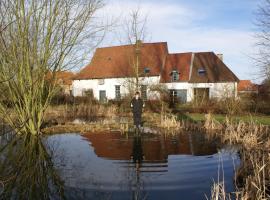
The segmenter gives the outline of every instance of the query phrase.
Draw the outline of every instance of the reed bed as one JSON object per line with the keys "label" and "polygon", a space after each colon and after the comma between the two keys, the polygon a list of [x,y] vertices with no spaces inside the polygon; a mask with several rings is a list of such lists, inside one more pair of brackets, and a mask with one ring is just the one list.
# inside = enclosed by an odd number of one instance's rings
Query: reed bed
{"label": "reed bed", "polygon": [[[236,174],[236,200],[263,200],[270,199],[270,147],[269,149],[270,141],[270,131],[269,126],[267,126],[255,123],[251,118],[250,122],[246,123],[241,121],[237,122],[233,122],[228,117],[221,131],[210,132],[211,127],[219,127],[221,124],[210,124],[212,123],[216,123],[212,120],[210,115],[208,115],[208,119],[206,119],[205,128],[213,135],[220,137],[224,143],[235,144],[239,145],[239,153],[241,161],[241,166],[237,169]],[[229,198],[227,196],[225,199],[224,192],[225,192],[222,187],[219,183],[215,183],[212,189],[211,200],[225,200]]]}
{"label": "reed bed", "polygon": [[94,120],[98,118],[112,118],[116,117],[119,113],[119,110],[117,106],[113,105],[107,106],[108,105],[98,104],[81,104],[77,105],[70,105],[50,106],[47,110],[47,111],[45,115],[45,120],[47,120],[56,119],[65,122],[70,120],[68,119],[84,118],[82,119],[89,120]]}
{"label": "reed bed", "polygon": [[166,114],[168,115],[161,115],[161,119],[159,127],[167,129],[180,129],[182,127],[180,122],[178,121],[176,116],[174,115],[170,115]]}

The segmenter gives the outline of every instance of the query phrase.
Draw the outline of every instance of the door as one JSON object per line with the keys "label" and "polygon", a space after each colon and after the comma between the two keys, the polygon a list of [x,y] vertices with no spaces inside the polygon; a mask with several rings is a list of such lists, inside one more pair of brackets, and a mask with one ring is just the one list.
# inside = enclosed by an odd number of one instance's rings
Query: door
{"label": "door", "polygon": [[105,103],[107,100],[106,95],[106,91],[104,90],[100,90],[99,93],[99,98],[100,102]]}
{"label": "door", "polygon": [[173,104],[178,103],[186,103],[187,101],[187,90],[185,89],[180,89],[178,90],[170,90],[171,101]]}
{"label": "door", "polygon": [[176,90],[177,92],[177,97],[179,102],[184,104],[185,103],[187,102],[187,90],[186,89],[182,89],[180,90]]}
{"label": "door", "polygon": [[194,99],[196,103],[202,103],[209,100],[209,88],[194,88]]}

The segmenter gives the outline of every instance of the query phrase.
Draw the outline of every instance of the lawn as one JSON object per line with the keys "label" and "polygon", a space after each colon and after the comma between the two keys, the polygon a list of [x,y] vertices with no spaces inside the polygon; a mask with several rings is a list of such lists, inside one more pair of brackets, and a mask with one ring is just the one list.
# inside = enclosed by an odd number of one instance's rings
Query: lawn
{"label": "lawn", "polygon": [[[248,121],[253,120],[257,123],[266,125],[270,125],[270,116],[262,115],[250,115],[246,114],[248,115],[237,115],[232,117],[232,119],[236,121],[241,121],[239,120],[246,122],[250,122]],[[179,119],[189,119],[193,121],[200,121],[205,120],[205,114],[201,113],[182,113],[184,114],[179,114]],[[226,118],[226,115],[220,114],[213,114],[213,116],[216,120],[220,122],[224,122]]]}

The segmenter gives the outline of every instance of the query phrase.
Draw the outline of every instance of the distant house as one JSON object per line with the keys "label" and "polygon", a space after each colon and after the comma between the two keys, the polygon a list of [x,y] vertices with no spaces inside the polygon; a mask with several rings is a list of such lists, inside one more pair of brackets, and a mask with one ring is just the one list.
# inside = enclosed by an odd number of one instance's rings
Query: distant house
{"label": "distant house", "polygon": [[[59,71],[55,73],[55,75],[56,85],[61,88],[60,89],[61,93],[69,95],[72,95],[72,84],[74,76],[74,74],[72,72],[68,71]],[[50,71],[47,75],[47,79],[48,77],[49,81],[52,77],[52,73]]]}
{"label": "distant house", "polygon": [[246,94],[255,94],[253,93],[257,94],[258,92],[258,87],[259,89],[258,85],[257,85],[253,83],[249,80],[240,80],[238,84],[237,91],[238,89],[238,93],[239,95]]}
{"label": "distant house", "polygon": [[73,86],[72,81],[73,83],[74,74],[72,72],[68,71],[60,71],[62,72],[57,72],[56,75],[57,83],[61,88],[62,93],[70,95],[72,95],[73,88],[71,87]]}
{"label": "distant house", "polygon": [[237,96],[237,82],[239,81],[235,74],[224,64],[220,56],[212,52],[186,53],[169,54],[166,41],[158,43],[142,43],[139,52],[134,45],[127,45],[99,48],[96,51],[89,65],[84,68],[74,77],[73,86],[73,92],[74,96],[82,96],[86,91],[91,90],[97,99],[103,101],[110,99],[119,99],[128,93],[128,81],[134,79],[134,68],[132,67],[135,59],[135,55],[139,54],[140,66],[139,64],[140,83],[140,87],[142,95],[145,99],[157,98],[151,90],[151,85],[165,85],[170,92],[173,99],[177,100],[183,103],[198,99],[199,100],[211,98],[220,98],[224,95]]}

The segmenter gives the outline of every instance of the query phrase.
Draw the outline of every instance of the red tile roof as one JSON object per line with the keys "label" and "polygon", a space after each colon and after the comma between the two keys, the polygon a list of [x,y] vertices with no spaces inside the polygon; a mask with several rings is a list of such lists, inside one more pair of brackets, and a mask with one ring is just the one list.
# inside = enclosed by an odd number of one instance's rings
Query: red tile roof
{"label": "red tile roof", "polygon": [[189,75],[191,60],[192,53],[179,53],[177,54],[171,54],[167,55],[165,64],[161,74],[161,83],[170,82],[171,82],[171,73],[174,69],[175,70],[180,73],[179,76],[179,81],[176,82],[188,82],[189,80]]}
{"label": "red tile roof", "polygon": [[[72,81],[73,81],[75,75],[73,75],[75,74],[69,71],[57,71],[59,72],[55,72],[55,76],[57,83],[61,84],[62,85],[72,85]],[[52,77],[52,72],[50,72],[52,71],[48,72],[47,77],[49,79],[53,78]]]}
{"label": "red tile roof", "polygon": [[[213,82],[234,82],[239,80],[236,76],[218,57],[214,52],[183,53],[169,54],[166,41],[158,43],[142,43],[140,50],[140,75],[143,75],[144,70],[147,66],[150,70],[149,76],[161,76],[160,82],[162,83],[171,82],[171,72],[176,69],[179,73],[179,80],[176,82],[204,83]],[[90,64],[81,70],[74,79],[80,80],[83,79],[93,79],[114,78],[131,77],[135,75],[133,64],[134,64],[136,57],[135,45],[122,45],[124,46],[119,46],[100,48],[97,49]],[[197,72],[202,69],[205,70],[205,75],[201,75]]]}
{"label": "red tile roof", "polygon": [[[136,60],[136,49],[135,45],[122,45],[124,46],[119,46],[100,48],[97,49],[90,64],[83,69],[79,72],[75,79],[87,79],[108,78],[131,77],[135,75],[134,67],[133,67]],[[161,42],[159,43],[142,43],[140,50],[140,74],[144,73],[144,68],[149,68],[150,70],[149,76],[159,76],[160,74],[161,68],[165,58],[168,53],[167,42]]]}
{"label": "red tile roof", "polygon": [[68,71],[59,71],[61,72],[56,72],[56,76],[57,80],[61,80],[63,85],[72,85],[73,77],[74,79],[74,74],[72,72]]}
{"label": "red tile roof", "polygon": [[[184,154],[191,155],[189,154],[200,155],[210,155],[216,152],[216,146],[210,144],[208,140],[204,140],[193,138],[191,141],[187,134],[180,135],[176,136],[178,143],[172,143],[171,137],[166,137],[163,142],[164,146],[161,145],[160,138],[147,138],[147,136],[141,141],[142,149],[146,160],[154,161],[167,159],[168,155],[173,155]],[[83,137],[90,142],[97,156],[100,157],[107,158],[115,160],[130,160],[134,149],[134,138],[130,137],[126,137],[119,132],[104,132],[92,133],[90,132],[83,134]],[[191,152],[191,144],[193,149],[193,152]]]}
{"label": "red tile roof", "polygon": [[254,85],[250,80],[240,80],[238,84],[238,90],[239,92],[244,91],[258,91],[258,87],[255,83]]}
{"label": "red tile roof", "polygon": [[[239,80],[236,75],[232,72],[216,54],[212,52],[200,52],[198,53],[194,53],[194,58],[192,68],[191,76],[189,82],[192,83],[205,83],[224,82],[238,82]],[[200,70],[204,70],[205,74],[200,75],[198,72]]]}

